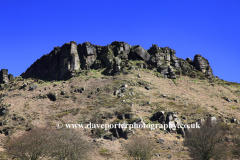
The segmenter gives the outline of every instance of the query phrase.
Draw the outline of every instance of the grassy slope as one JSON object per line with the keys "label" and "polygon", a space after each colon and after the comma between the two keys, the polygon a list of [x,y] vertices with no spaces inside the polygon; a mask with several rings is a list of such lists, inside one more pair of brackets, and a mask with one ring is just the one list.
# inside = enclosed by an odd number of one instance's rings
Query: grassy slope
{"label": "grassy slope", "polygon": [[[240,104],[233,101],[240,98],[240,85],[226,82],[216,79],[214,83],[210,83],[206,80],[201,80],[183,76],[179,77],[175,80],[158,78],[156,72],[148,70],[135,71],[130,71],[130,74],[115,76],[114,77],[102,75],[100,71],[93,70],[67,81],[47,82],[40,84],[32,79],[26,79],[23,81],[38,85],[37,89],[33,91],[26,91],[17,89],[12,91],[0,91],[0,94],[9,92],[9,96],[3,99],[3,103],[12,104],[9,108],[9,114],[7,118],[11,120],[5,125],[10,127],[14,126],[13,130],[15,137],[26,129],[26,125],[43,126],[55,126],[57,122],[70,123],[87,123],[94,117],[108,117],[102,120],[105,123],[111,123],[118,120],[114,113],[119,112],[123,112],[127,110],[135,114],[135,117],[142,117],[146,123],[156,123],[149,120],[154,113],[159,110],[177,111],[179,117],[184,116],[187,120],[181,120],[185,123],[189,123],[194,122],[198,119],[206,117],[211,115],[220,118],[229,123],[232,117],[240,120]],[[154,140],[163,138],[167,141],[162,145],[158,145],[156,149],[156,153],[160,154],[161,160],[171,154],[175,157],[184,159],[189,158],[187,148],[182,146],[183,139],[178,139],[176,134],[165,133],[161,130],[153,130],[145,129],[143,130],[136,130],[135,134],[143,134]],[[107,157],[114,159],[129,159],[121,144],[126,144],[129,140],[121,139],[113,141],[102,139],[97,139],[96,146],[92,151],[91,158],[104,159]],[[112,93],[123,84],[128,84],[128,90],[124,93],[124,97],[118,98]],[[39,95],[45,95],[51,92],[55,92],[59,95],[57,101],[52,101],[47,98],[39,99]],[[87,140],[92,141],[90,130],[81,130]],[[77,93],[73,91],[84,86],[86,90],[82,93]],[[13,85],[17,88],[24,82],[22,81],[16,81]],[[100,151],[108,149],[108,154],[103,154]],[[10,118],[19,116],[21,120],[14,120]],[[60,95],[60,91],[66,91],[67,95]],[[161,97],[163,94],[170,95],[166,98]],[[146,90],[145,86],[150,86],[151,90]],[[129,95],[128,92],[134,92],[136,95]],[[233,100],[229,103],[226,98]],[[2,139],[6,136],[1,135]],[[140,74],[141,78],[136,76]],[[6,126],[0,126],[1,129]],[[139,82],[143,82],[142,86]],[[151,100],[151,104],[147,103]],[[92,97],[88,98],[89,94]],[[21,121],[21,124],[17,123]]]}

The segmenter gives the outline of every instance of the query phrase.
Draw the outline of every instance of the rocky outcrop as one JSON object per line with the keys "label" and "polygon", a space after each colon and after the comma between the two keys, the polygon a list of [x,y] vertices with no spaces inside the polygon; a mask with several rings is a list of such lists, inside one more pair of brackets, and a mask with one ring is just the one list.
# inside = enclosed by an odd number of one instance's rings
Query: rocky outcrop
{"label": "rocky outcrop", "polygon": [[84,42],[83,44],[79,44],[78,47],[78,52],[82,54],[79,55],[81,62],[81,68],[86,70],[87,69],[92,68],[92,66],[96,60],[97,56],[97,51],[96,46],[94,46],[89,42]]}
{"label": "rocky outcrop", "polygon": [[[47,79],[51,80],[55,80],[68,79],[75,76],[80,70],[97,69],[105,68],[104,74],[114,75],[127,70],[128,69],[133,70],[137,68],[140,69],[144,69],[146,68],[151,69],[155,68],[159,72],[165,77],[173,79],[180,75],[187,75],[193,77],[199,76],[200,75],[205,78],[211,79],[213,76],[212,70],[207,59],[206,59],[200,55],[196,55],[192,61],[189,57],[185,60],[179,58],[175,55],[176,51],[167,47],[163,48],[159,47],[155,44],[152,45],[149,50],[145,50],[145,49],[138,45],[132,46],[124,42],[113,41],[111,44],[106,46],[94,45],[89,42],[85,42],[82,44],[78,44],[72,40],[70,43],[66,43],[61,47],[54,47],[54,50],[48,54],[43,56],[31,65],[21,76],[25,78],[31,77]],[[137,61],[136,66],[133,66],[129,61]]]}
{"label": "rocky outcrop", "polygon": [[2,69],[0,72],[0,84],[2,84],[6,83],[6,85],[9,81],[13,80],[13,75],[11,74],[8,75],[8,69]]}
{"label": "rocky outcrop", "polygon": [[208,60],[203,57],[199,54],[196,54],[194,57],[194,59],[193,64],[196,69],[207,75],[208,78],[212,78],[213,75],[212,70],[212,69],[209,64]]}
{"label": "rocky outcrop", "polygon": [[48,54],[43,56],[35,62],[21,75],[23,78],[30,77],[40,78],[49,79],[67,79],[73,76],[75,76],[75,72],[80,70],[80,62],[77,43],[73,41],[69,42],[71,43],[66,43],[61,47],[54,47],[54,50],[52,51]]}

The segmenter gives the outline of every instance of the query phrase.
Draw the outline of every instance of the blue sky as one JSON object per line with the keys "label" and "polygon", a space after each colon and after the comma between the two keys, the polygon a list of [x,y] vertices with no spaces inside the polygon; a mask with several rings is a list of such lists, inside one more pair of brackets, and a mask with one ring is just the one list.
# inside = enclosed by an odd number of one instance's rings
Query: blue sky
{"label": "blue sky", "polygon": [[215,75],[224,80],[240,83],[240,76],[239,72],[240,64],[239,62],[240,58],[240,0],[71,0],[67,1],[59,0],[0,0],[0,69],[5,68],[15,76],[19,76],[23,72],[35,61],[43,55],[49,53],[56,46],[61,46],[67,42],[74,41],[81,43],[87,41],[97,45],[107,45],[114,41],[123,41],[132,45],[139,45],[146,49],[150,48],[152,44],[156,44],[160,47],[169,47],[176,50],[177,57],[185,59],[188,57],[193,58],[195,54],[200,54],[208,59]]}

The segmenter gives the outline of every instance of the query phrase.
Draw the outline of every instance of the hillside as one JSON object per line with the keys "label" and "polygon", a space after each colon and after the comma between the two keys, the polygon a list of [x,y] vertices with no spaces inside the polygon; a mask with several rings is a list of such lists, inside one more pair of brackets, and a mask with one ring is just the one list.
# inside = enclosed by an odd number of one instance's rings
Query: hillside
{"label": "hillside", "polygon": [[[96,47],[88,43],[79,46],[72,42],[54,50],[54,51],[38,60],[21,76],[12,78],[5,73],[5,83],[1,85],[0,97],[1,107],[0,111],[1,150],[4,151],[4,139],[8,136],[18,136],[25,132],[35,128],[47,126],[56,128],[57,124],[89,124],[89,122],[100,124],[108,124],[123,123],[132,124],[133,122],[149,124],[157,124],[170,122],[176,124],[188,124],[205,121],[214,117],[232,127],[239,127],[240,113],[240,84],[224,81],[213,75],[212,70],[207,60],[200,55],[196,55],[194,60],[183,60],[175,57],[175,51],[168,48],[160,48],[155,45],[148,50],[137,51],[140,46],[130,47],[129,51],[126,47],[121,48],[121,44],[127,46],[127,44],[116,42],[105,48],[108,52],[97,52]],[[94,146],[88,159],[130,159],[124,147],[133,136],[143,135],[156,143],[161,137],[165,141],[157,144],[153,159],[167,159],[171,154],[176,159],[190,159],[188,148],[182,145],[186,130],[173,129],[169,130],[158,129],[152,130],[147,128],[143,129],[121,130],[105,130],[78,129],[86,141],[93,142]],[[108,57],[106,53],[112,53],[112,59]],[[107,149],[103,155],[100,150]],[[128,58],[123,58],[124,54],[128,55]],[[166,59],[158,58],[158,54]],[[96,68],[97,62],[102,64]],[[68,55],[66,54],[74,55],[75,59]],[[48,67],[52,68],[44,72]],[[55,61],[53,64],[48,61]],[[117,53],[121,55],[120,59]],[[65,66],[61,64],[70,64]],[[119,48],[121,52],[117,52]],[[61,59],[64,54],[66,56]],[[98,58],[98,53],[101,58]]]}

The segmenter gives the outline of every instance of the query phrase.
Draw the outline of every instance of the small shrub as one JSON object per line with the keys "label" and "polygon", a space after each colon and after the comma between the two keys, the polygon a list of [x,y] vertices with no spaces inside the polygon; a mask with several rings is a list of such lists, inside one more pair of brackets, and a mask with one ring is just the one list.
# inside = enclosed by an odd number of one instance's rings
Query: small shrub
{"label": "small shrub", "polygon": [[93,128],[92,131],[92,136],[95,138],[102,138],[103,137],[105,133],[105,129],[99,128]]}
{"label": "small shrub", "polygon": [[33,130],[25,132],[22,136],[15,138],[10,139],[8,136],[8,140],[6,142],[6,148],[5,148],[8,155],[13,157],[17,157],[21,159],[26,160],[24,159],[36,160],[41,157],[45,157],[47,154],[47,144],[49,140],[50,135],[49,133],[50,130],[46,128],[38,128]]}
{"label": "small shrub", "polygon": [[155,147],[155,146],[152,141],[149,140],[144,137],[134,137],[126,147],[126,149],[129,155],[135,159],[133,160],[150,160],[153,155],[153,151]]}
{"label": "small shrub", "polygon": [[186,133],[186,136],[184,142],[185,146],[189,147],[190,156],[197,159],[202,160],[208,160],[212,158],[216,159],[220,159],[224,157],[224,151],[227,149],[226,144],[223,140],[227,133],[226,131],[227,130],[222,127],[221,123],[216,123],[218,124],[213,125],[209,122],[204,123],[206,124],[201,125],[201,128],[197,129],[193,129],[190,131]]}
{"label": "small shrub", "polygon": [[48,151],[49,157],[51,157],[53,160],[54,158],[61,159],[72,159],[85,160],[87,157],[87,151],[89,151],[91,145],[84,140],[82,138],[76,130],[72,129],[61,129],[59,130],[52,130],[51,135],[52,135],[50,141],[52,143],[49,143]]}
{"label": "small shrub", "polygon": [[238,129],[240,128],[236,129],[232,132],[234,132],[233,135],[234,133],[233,140],[233,144],[234,142],[232,152],[235,158],[240,158],[240,129]]}

